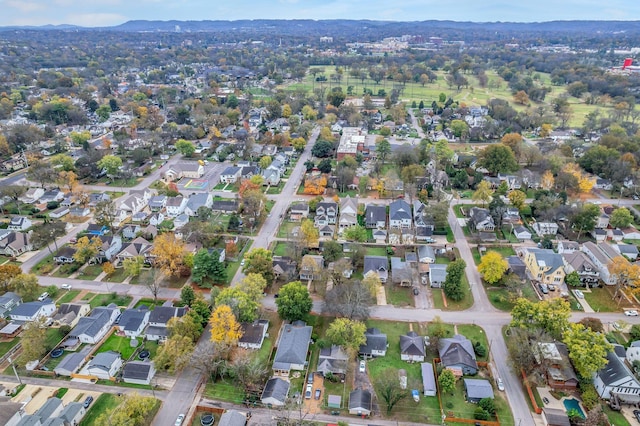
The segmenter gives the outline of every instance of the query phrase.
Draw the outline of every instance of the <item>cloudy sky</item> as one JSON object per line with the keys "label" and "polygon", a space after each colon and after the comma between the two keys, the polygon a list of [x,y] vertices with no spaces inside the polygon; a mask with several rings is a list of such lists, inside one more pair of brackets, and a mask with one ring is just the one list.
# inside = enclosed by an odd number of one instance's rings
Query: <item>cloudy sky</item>
{"label": "cloudy sky", "polygon": [[484,22],[504,21],[521,22],[560,20],[640,20],[640,3],[636,0],[491,0],[456,0],[452,1],[438,0],[0,0],[0,26],[16,25],[72,24],[84,26],[99,26],[116,25],[132,19],[163,20],[191,20],[284,19],[360,19],[410,21],[431,19]]}

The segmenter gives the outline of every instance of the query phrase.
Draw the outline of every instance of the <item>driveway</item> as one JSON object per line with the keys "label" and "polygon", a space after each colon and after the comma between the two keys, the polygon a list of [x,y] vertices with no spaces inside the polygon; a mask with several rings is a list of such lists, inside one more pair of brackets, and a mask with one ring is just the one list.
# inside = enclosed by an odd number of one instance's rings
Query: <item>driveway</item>
{"label": "driveway", "polygon": [[[310,374],[314,374],[314,379],[311,399],[304,399],[304,407],[305,411],[311,414],[315,414],[320,413],[323,411],[322,407],[325,396],[326,397],[325,393],[324,384],[324,379],[322,375],[311,372]],[[321,394],[319,399],[315,399],[316,390],[321,390]]]}
{"label": "driveway", "polygon": [[370,391],[374,397],[372,403],[372,415],[380,413],[379,409],[375,395],[374,389],[370,379],[368,375],[368,360],[367,363],[367,367],[365,372],[363,373],[359,371],[359,364],[360,360],[359,359],[355,361],[354,372],[354,380],[353,389],[365,389]]}
{"label": "driveway", "polygon": [[413,294],[415,308],[420,309],[429,309],[431,306],[427,293],[426,286],[417,286],[417,285],[413,288],[417,288],[419,292],[417,295]]}

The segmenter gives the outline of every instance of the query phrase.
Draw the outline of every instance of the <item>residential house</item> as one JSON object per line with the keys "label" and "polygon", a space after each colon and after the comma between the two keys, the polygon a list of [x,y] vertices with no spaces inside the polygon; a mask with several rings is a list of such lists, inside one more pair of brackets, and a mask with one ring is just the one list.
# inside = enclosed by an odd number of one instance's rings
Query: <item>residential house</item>
{"label": "residential house", "polygon": [[624,234],[622,230],[615,228],[617,229],[609,229],[607,230],[607,234],[608,238],[609,238],[615,242],[621,242],[624,238]]}
{"label": "residential house", "polygon": [[383,244],[386,243],[387,237],[387,231],[383,229],[376,229],[372,231],[373,238],[375,243],[379,244]]}
{"label": "residential house", "polygon": [[435,228],[435,224],[430,214],[429,216],[427,205],[418,200],[413,200],[413,216],[414,224],[416,228],[425,228],[430,231],[433,232]]}
{"label": "residential house", "polygon": [[559,285],[563,282],[565,275],[563,257],[549,249],[528,248],[524,257],[524,261],[531,278],[531,279],[542,283]]}
{"label": "residential house", "polygon": [[220,182],[227,184],[231,183],[235,183],[240,179],[242,168],[235,166],[229,166],[221,173],[220,178]]}
{"label": "residential house", "polygon": [[520,214],[519,209],[518,209],[514,207],[507,207],[504,212],[502,216],[502,222],[506,224],[516,224],[520,222]]}
{"label": "residential house", "polygon": [[57,251],[54,255],[53,260],[58,264],[69,264],[74,262],[73,256],[76,252],[75,248],[71,246],[64,246]]}
{"label": "residential house", "polygon": [[33,225],[30,219],[24,216],[15,216],[11,218],[11,220],[7,228],[8,230],[17,231],[24,231],[28,229]]}
{"label": "residential house", "polygon": [[109,232],[109,228],[106,226],[93,223],[89,223],[87,227],[86,232],[88,235],[93,236],[101,236],[105,235]]}
{"label": "residential house", "polygon": [[629,345],[629,346],[626,351],[626,360],[628,364],[633,366],[634,361],[640,361],[640,340],[633,340]]}
{"label": "residential house", "polygon": [[175,217],[183,213],[188,201],[186,197],[178,196],[176,197],[168,197],[166,201],[166,212],[169,217]]}
{"label": "residential house", "polygon": [[413,331],[409,331],[406,335],[400,335],[400,348],[401,360],[411,362],[424,362],[426,352],[424,338]]}
{"label": "residential house", "polygon": [[64,407],[61,399],[54,396],[49,398],[35,411],[34,416],[37,416],[43,424],[49,424],[47,421],[58,416],[62,411]]}
{"label": "residential house", "polygon": [[265,186],[269,185],[270,186],[275,186],[279,185],[281,178],[281,172],[277,169],[270,166],[266,170],[262,171],[263,185]]}
{"label": "residential house", "polygon": [[484,379],[471,379],[465,378],[463,380],[465,391],[466,396],[466,400],[471,403],[477,403],[481,400],[487,398],[494,399],[494,395],[492,385],[488,380]]}
{"label": "residential house", "polygon": [[440,338],[438,347],[439,355],[443,367],[461,371],[462,375],[476,375],[478,368],[475,352],[472,343],[464,336],[457,334],[450,338]]}
{"label": "residential house", "polygon": [[173,222],[173,226],[175,230],[179,230],[185,226],[190,221],[189,216],[185,213],[183,213],[174,218]]}
{"label": "residential house", "polygon": [[572,426],[568,416],[566,411],[563,409],[544,407],[542,410],[542,418],[544,426]]}
{"label": "residential house", "polygon": [[388,347],[388,343],[386,334],[383,334],[379,329],[375,328],[368,328],[365,333],[365,337],[366,341],[365,344],[360,346],[359,350],[359,354],[365,358],[369,357],[370,358],[376,357],[385,356]]}
{"label": "residential house", "polygon": [[9,291],[0,296],[0,319],[8,317],[8,313],[14,308],[22,303],[22,300],[20,296],[13,292]]}
{"label": "residential house", "polygon": [[609,190],[613,189],[613,186],[610,180],[602,178],[596,178],[596,182],[595,183],[594,188],[598,189]]}
{"label": "residential house", "polygon": [[436,255],[434,250],[432,246],[426,245],[417,245],[417,249],[418,247],[417,254],[419,262],[424,263],[435,263]]}
{"label": "residential house", "polygon": [[52,318],[55,325],[75,327],[79,323],[80,318],[85,317],[89,314],[91,308],[88,303],[62,303],[56,313]]}
{"label": "residential house", "polygon": [[149,224],[157,227],[158,226],[165,220],[165,215],[161,212],[155,212],[151,214],[151,215],[148,219]]}
{"label": "residential house", "polygon": [[109,380],[114,378],[122,366],[123,362],[120,356],[120,353],[113,351],[107,351],[105,352],[101,352],[95,355],[94,358],[89,361],[86,366],[82,369],[80,374],[94,376],[103,380]]}
{"label": "residential house", "polygon": [[552,343],[540,342],[538,345],[538,350],[534,355],[538,364],[542,364],[545,370],[547,385],[553,389],[566,390],[572,391],[576,390],[579,383],[578,379],[569,359],[567,347],[562,343]]}
{"label": "residential house", "polygon": [[217,200],[212,202],[211,209],[212,213],[226,213],[228,214],[237,213],[239,208],[239,204],[237,200]]}
{"label": "residential house", "polygon": [[51,190],[46,190],[40,198],[39,201],[40,203],[45,204],[52,202],[61,202],[64,198],[64,193],[58,189],[49,189]]}
{"label": "residential house", "polygon": [[82,402],[69,402],[63,409],[57,417],[62,420],[64,425],[79,425],[87,410]]}
{"label": "residential house", "polygon": [[347,196],[340,201],[340,207],[339,228],[344,229],[358,224],[357,220],[358,208],[358,199]]}
{"label": "residential house", "polygon": [[98,238],[102,243],[102,244],[98,253],[94,258],[90,259],[90,263],[101,263],[105,261],[110,261],[114,259],[117,253],[119,253],[122,248],[122,238],[119,236],[99,236]]}
{"label": "residential house", "polygon": [[316,209],[316,215],[314,221],[314,225],[317,227],[328,225],[335,225],[337,221],[338,211],[338,207],[337,203],[330,201],[324,201],[317,204]]}
{"label": "residential house", "polygon": [[435,288],[441,288],[446,280],[447,274],[447,264],[429,264],[429,275],[430,287]]}
{"label": "residential house", "polygon": [[377,229],[379,230],[386,229],[386,207],[383,205],[368,204],[365,210],[365,224],[366,228],[371,229]]}
{"label": "residential house", "polygon": [[136,238],[136,237],[141,231],[141,226],[137,224],[131,224],[133,225],[128,225],[123,228],[122,231],[122,236],[127,239],[130,240]]}
{"label": "residential house", "polygon": [[77,373],[84,364],[87,354],[82,352],[72,352],[65,356],[61,361],[54,369],[54,371],[57,375],[70,377],[73,374]]}
{"label": "residential house", "polygon": [[78,339],[82,343],[95,344],[101,340],[107,333],[110,329],[112,325],[120,315],[120,309],[112,304],[106,307],[98,307],[94,309],[89,316],[80,318],[77,325],[69,332],[69,337]]}
{"label": "residential house", "polygon": [[266,320],[259,320],[252,323],[245,322],[241,323],[242,335],[238,341],[237,346],[247,349],[259,349],[261,348],[268,329],[269,322]]}
{"label": "residential house", "polygon": [[580,244],[576,242],[568,240],[562,240],[558,242],[557,248],[557,252],[560,254],[568,254],[573,253],[577,251],[580,251]]}
{"label": "residential house", "polygon": [[166,207],[166,204],[169,197],[165,195],[155,195],[157,196],[152,196],[148,204],[149,209],[153,212],[157,212],[160,211]]}
{"label": "residential house", "polygon": [[141,237],[138,237],[129,243],[125,243],[121,251],[117,254],[116,258],[119,262],[123,262],[126,259],[141,256],[146,259],[144,260],[148,263],[153,256],[151,253],[153,249],[153,244]]}
{"label": "residential house", "polygon": [[536,234],[541,237],[548,236],[546,235],[555,236],[558,231],[558,227],[557,223],[551,222],[536,222],[531,226]]}
{"label": "residential house", "polygon": [[531,240],[532,236],[531,232],[528,229],[522,225],[512,225],[512,232],[517,239],[521,242],[523,242],[527,240]]}
{"label": "residential house", "polygon": [[23,196],[18,199],[24,203],[29,204],[33,204],[35,203],[44,195],[45,191],[43,188],[29,188]]}
{"label": "residential house", "polygon": [[320,278],[321,273],[325,269],[324,258],[319,255],[310,255],[308,254],[302,257],[299,277],[301,281],[309,281]]}
{"label": "residential house", "polygon": [[133,309],[127,309],[123,311],[117,323],[117,329],[128,337],[135,338],[142,334],[149,321],[150,312],[145,304],[139,308]]}
{"label": "residential house", "polygon": [[32,246],[29,235],[25,233],[12,231],[7,231],[3,233],[0,233],[0,253],[10,257],[17,257],[26,252],[32,250]]}
{"label": "residential house", "polygon": [[412,217],[411,206],[405,201],[401,199],[394,201],[390,203],[389,208],[389,227],[399,229],[407,229],[412,227]]}
{"label": "residential house", "polygon": [[286,403],[290,386],[290,382],[281,378],[274,377],[269,379],[265,385],[261,398],[261,403],[268,407],[275,406],[282,406]]}
{"label": "residential house", "polygon": [[198,217],[198,208],[204,207],[210,209],[212,205],[213,201],[211,193],[193,193],[189,198],[187,204],[185,208],[185,213],[192,217]]}
{"label": "residential house", "polygon": [[638,247],[634,244],[615,244],[611,246],[618,252],[618,253],[626,258],[632,262],[638,259],[639,252]]}
{"label": "residential house", "polygon": [[147,360],[143,361],[131,361],[127,362],[123,370],[122,377],[123,381],[126,383],[145,385],[149,385],[155,373],[154,362]]}
{"label": "residential house", "polygon": [[595,227],[598,228],[606,229],[609,225],[610,216],[606,213],[602,212],[597,219]]}
{"label": "residential house", "polygon": [[[90,215],[91,211],[88,207],[76,206],[69,209],[69,214],[70,216],[79,217],[86,217]],[[126,210],[123,211],[127,212]],[[115,221],[114,224],[115,226]]]}
{"label": "residential house", "polygon": [[596,228],[589,233],[593,236],[597,243],[601,243],[607,240],[607,234],[608,236],[607,230],[599,228]]}
{"label": "residential house", "polygon": [[374,273],[378,275],[382,283],[386,283],[389,275],[389,264],[388,260],[386,256],[381,256],[365,255],[364,258],[364,274],[365,276],[370,273]]}
{"label": "residential house", "polygon": [[43,301],[36,301],[23,303],[16,306],[8,313],[12,321],[30,322],[39,320],[41,318],[50,318],[56,310],[56,306],[51,299],[46,299]]}
{"label": "residential house", "polygon": [[5,171],[10,172],[16,171],[27,167],[27,162],[25,157],[21,155],[16,155],[9,159],[8,159],[1,163],[1,166]]}
{"label": "residential house", "polygon": [[617,355],[615,349],[606,354],[607,364],[594,375],[593,382],[598,396],[603,399],[608,400],[614,395],[622,402],[636,404],[640,396],[640,384],[633,374],[624,362],[624,360]]}
{"label": "residential house", "polygon": [[165,180],[170,182],[182,179],[183,177],[186,178],[196,179],[201,178],[204,174],[204,167],[198,162],[187,162],[173,165],[166,170],[163,175]]}
{"label": "residential house", "polygon": [[70,212],[69,206],[61,206],[49,212],[49,217],[54,219],[58,219],[66,215]]}
{"label": "residential house", "polygon": [[469,210],[469,224],[471,228],[476,231],[491,232],[495,230],[495,224],[493,219],[488,210],[483,208],[474,207]]}
{"label": "residential house", "polygon": [[218,426],[246,426],[247,422],[247,415],[238,411],[231,409],[224,412],[220,417],[219,421]]}
{"label": "residential house", "polygon": [[615,276],[609,272],[609,266],[614,258],[620,255],[609,245],[604,243],[596,244],[592,242],[587,242],[582,245],[582,250],[590,259],[598,270],[600,279],[607,285],[617,285],[617,280]]}
{"label": "residential house", "polygon": [[287,324],[283,327],[279,338],[272,368],[276,374],[288,376],[291,370],[302,371],[306,368],[307,362],[307,356],[313,327],[307,325],[300,321],[293,324]]}
{"label": "residential house", "polygon": [[105,193],[92,193],[90,194],[89,195],[89,207],[94,207],[100,202],[104,201],[108,201],[111,199],[110,198],[109,194]]}
{"label": "residential house", "polygon": [[273,268],[276,280],[282,277],[286,281],[290,281],[297,276],[297,262],[293,261],[290,257],[277,256],[273,256]]}
{"label": "residential house", "polygon": [[600,273],[598,269],[590,259],[585,252],[579,251],[566,254],[562,254],[564,264],[565,274],[567,275],[575,271],[578,275],[582,284],[589,287],[598,286],[600,277]]}
{"label": "residential house", "polygon": [[365,389],[356,389],[351,391],[349,395],[349,414],[360,416],[368,416],[371,414],[372,406],[372,395],[370,391]]}
{"label": "residential house", "polygon": [[304,202],[293,203],[290,207],[289,218],[292,221],[300,221],[308,217],[309,213],[309,207],[308,203]]}
{"label": "residential house", "polygon": [[183,316],[187,313],[187,307],[159,306],[151,310],[148,320],[148,326],[145,333],[146,340],[157,341],[164,341],[167,339],[168,335],[167,325],[170,319],[175,318],[179,318]]}
{"label": "residential house", "polygon": [[632,226],[625,228],[621,229],[624,235],[624,239],[627,240],[640,240],[640,231],[636,228],[633,226]]}
{"label": "residential house", "polygon": [[392,280],[393,284],[397,284],[401,286],[412,286],[412,271],[410,265],[399,257],[391,257],[391,266]]}
{"label": "residential house", "polygon": [[148,200],[144,199],[146,198],[140,194],[129,193],[131,194],[120,203],[118,208],[132,215],[141,211],[147,206]]}
{"label": "residential house", "polygon": [[424,396],[437,396],[437,388],[435,375],[434,368],[432,364],[424,361],[421,365],[421,370],[423,386],[423,390]]}
{"label": "residential house", "polygon": [[330,373],[344,378],[347,372],[349,360],[349,355],[339,346],[333,345],[329,347],[321,348],[320,350],[317,367],[317,371],[321,373],[325,376]]}

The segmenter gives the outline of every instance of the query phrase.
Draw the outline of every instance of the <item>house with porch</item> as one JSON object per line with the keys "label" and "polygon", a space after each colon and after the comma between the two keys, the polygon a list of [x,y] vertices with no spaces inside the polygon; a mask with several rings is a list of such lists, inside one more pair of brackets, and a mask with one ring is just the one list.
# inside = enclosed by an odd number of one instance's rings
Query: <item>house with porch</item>
{"label": "house with porch", "polygon": [[282,327],[277,346],[272,368],[276,375],[290,376],[290,371],[305,371],[307,364],[307,358],[311,337],[313,327],[306,325],[303,321],[298,321],[292,324],[286,324]]}

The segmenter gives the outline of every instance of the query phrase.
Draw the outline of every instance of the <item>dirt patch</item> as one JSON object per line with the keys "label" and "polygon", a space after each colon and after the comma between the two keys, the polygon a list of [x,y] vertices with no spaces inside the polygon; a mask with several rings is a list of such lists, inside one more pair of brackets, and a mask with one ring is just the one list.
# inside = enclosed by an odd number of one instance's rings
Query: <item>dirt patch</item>
{"label": "dirt patch", "polygon": [[58,389],[57,387],[51,387],[32,385],[27,385],[16,398],[13,402],[27,403],[24,408],[26,414],[32,414],[40,408],[50,397],[54,396]]}
{"label": "dirt patch", "polygon": [[[319,374],[315,374],[311,399],[305,400],[305,408],[308,413],[313,414],[322,413],[322,402],[325,397],[324,380],[323,376]],[[315,399],[316,391],[318,388],[321,392],[319,399]],[[309,374],[314,374],[313,372]]]}

